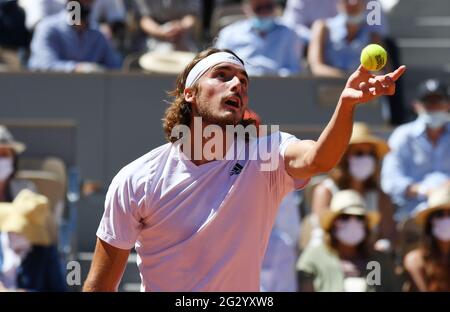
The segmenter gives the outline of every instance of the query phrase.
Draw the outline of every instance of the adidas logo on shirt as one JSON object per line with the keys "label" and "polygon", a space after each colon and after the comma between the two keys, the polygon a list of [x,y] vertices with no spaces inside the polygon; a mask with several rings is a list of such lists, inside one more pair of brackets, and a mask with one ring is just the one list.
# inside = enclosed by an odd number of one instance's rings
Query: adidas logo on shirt
{"label": "adidas logo on shirt", "polygon": [[233,168],[230,172],[230,176],[237,175],[239,175],[241,172],[243,168],[243,166],[238,163],[236,163]]}

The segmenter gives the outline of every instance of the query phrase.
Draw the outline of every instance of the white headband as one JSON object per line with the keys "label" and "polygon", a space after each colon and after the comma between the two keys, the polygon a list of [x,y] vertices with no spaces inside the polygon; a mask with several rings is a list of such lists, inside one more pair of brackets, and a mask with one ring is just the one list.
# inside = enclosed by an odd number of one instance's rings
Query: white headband
{"label": "white headband", "polygon": [[198,62],[191,70],[188,75],[186,81],[185,87],[188,88],[192,87],[205,72],[214,66],[220,63],[231,63],[236,65],[240,67],[245,71],[245,68],[241,61],[235,56],[233,54],[226,52],[218,52],[213,54],[212,54]]}

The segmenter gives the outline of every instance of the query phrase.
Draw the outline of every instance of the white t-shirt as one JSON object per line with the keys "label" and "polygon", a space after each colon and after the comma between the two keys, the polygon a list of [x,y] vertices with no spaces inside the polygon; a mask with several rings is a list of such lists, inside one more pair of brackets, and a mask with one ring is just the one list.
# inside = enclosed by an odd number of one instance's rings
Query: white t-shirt
{"label": "white t-shirt", "polygon": [[260,281],[260,270],[268,240],[280,203],[285,195],[296,188],[303,188],[308,181],[292,179],[284,169],[283,155],[288,143],[299,139],[286,133],[277,132],[250,142],[250,146],[267,144],[277,138],[280,143],[269,149],[270,155],[278,159],[278,167],[271,171],[260,171],[262,160],[249,160],[242,147],[238,149],[239,159],[246,158],[247,160],[227,160],[213,161],[200,166],[193,164],[181,150],[179,144],[168,143],[150,152],[123,168],[113,180],[106,196],[105,209],[97,234],[100,239],[118,248],[127,249],[136,248],[137,262],[142,280],[141,291],[259,291]]}

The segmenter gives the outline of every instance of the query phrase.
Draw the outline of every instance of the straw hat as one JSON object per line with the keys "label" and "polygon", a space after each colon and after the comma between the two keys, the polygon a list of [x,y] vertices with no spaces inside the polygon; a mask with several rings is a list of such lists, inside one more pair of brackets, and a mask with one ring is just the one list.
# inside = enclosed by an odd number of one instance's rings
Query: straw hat
{"label": "straw hat", "polygon": [[177,74],[181,73],[190,62],[194,59],[195,55],[194,53],[178,51],[153,51],[145,54],[140,57],[139,62],[140,66],[147,71],[155,73]]}
{"label": "straw hat", "polygon": [[45,196],[36,194],[28,190],[22,190],[12,203],[0,203],[0,231],[17,233],[22,235],[26,238],[33,244],[47,246],[51,244],[51,238],[47,222],[50,212],[47,198]]}
{"label": "straw hat", "polygon": [[357,192],[353,190],[344,190],[340,191],[333,195],[330,206],[330,209],[322,214],[320,221],[322,228],[326,231],[330,230],[335,219],[342,214],[346,214],[360,216],[365,216],[368,222],[369,229],[373,228],[379,223],[380,217],[379,213],[374,211],[369,211],[366,209],[366,205],[361,195]]}
{"label": "straw hat", "polygon": [[383,159],[384,155],[388,153],[390,149],[387,143],[383,140],[373,135],[372,134],[367,124],[360,122],[355,122],[353,126],[353,130],[351,138],[349,144],[360,144],[367,143],[375,145],[377,155],[379,159]]}
{"label": "straw hat", "polygon": [[21,143],[22,142],[15,141],[13,137],[6,127],[2,125],[0,125],[0,148],[2,147],[6,147],[11,148],[17,153],[15,154],[19,154],[21,153],[26,149],[25,144]]}
{"label": "straw hat", "polygon": [[431,193],[429,197],[426,205],[421,209],[417,211],[414,218],[417,224],[424,226],[431,213],[440,210],[450,209],[450,185],[446,185],[437,189]]}

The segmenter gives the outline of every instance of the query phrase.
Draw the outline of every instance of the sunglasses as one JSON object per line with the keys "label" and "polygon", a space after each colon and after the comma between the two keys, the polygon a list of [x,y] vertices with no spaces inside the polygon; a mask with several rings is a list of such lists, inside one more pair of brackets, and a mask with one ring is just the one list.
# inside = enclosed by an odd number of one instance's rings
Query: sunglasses
{"label": "sunglasses", "polygon": [[352,151],[350,154],[350,155],[359,157],[366,156],[371,156],[376,157],[377,155],[375,151]]}
{"label": "sunglasses", "polygon": [[352,219],[350,218],[355,218],[360,221],[365,221],[365,219],[366,219],[364,215],[355,215],[345,214],[341,214],[337,219],[345,221]]}
{"label": "sunglasses", "polygon": [[450,216],[450,210],[446,209],[447,210],[439,210],[435,212],[432,214],[432,218],[442,218]]}
{"label": "sunglasses", "polygon": [[269,12],[272,12],[274,10],[275,6],[275,4],[273,3],[266,3],[268,4],[263,4],[255,6],[253,9],[254,12],[258,14]]}

